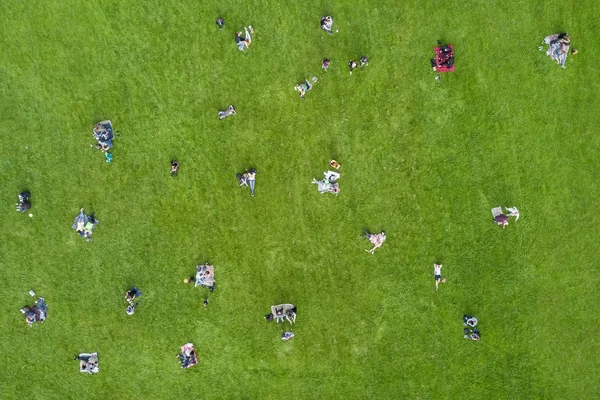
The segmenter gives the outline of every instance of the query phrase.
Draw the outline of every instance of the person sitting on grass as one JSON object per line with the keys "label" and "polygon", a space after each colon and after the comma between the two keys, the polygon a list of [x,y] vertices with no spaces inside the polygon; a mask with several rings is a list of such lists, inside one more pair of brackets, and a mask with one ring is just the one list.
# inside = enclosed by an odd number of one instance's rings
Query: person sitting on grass
{"label": "person sitting on grass", "polygon": [[31,207],[30,198],[30,192],[28,191],[23,191],[18,195],[19,203],[16,204],[17,208],[16,209],[17,212],[24,212],[28,211]]}
{"label": "person sitting on grass", "polygon": [[194,287],[200,286],[203,287],[209,287],[211,293],[214,291],[216,282],[214,278],[214,266],[213,266],[207,262],[206,264],[196,266],[196,275],[194,280],[195,284]]}
{"label": "person sitting on grass", "polygon": [[96,149],[106,152],[107,151],[113,147],[113,144],[111,140],[108,140],[104,141],[98,142],[97,146],[96,144]]}
{"label": "person sitting on grass", "polygon": [[194,345],[191,343],[187,343],[180,348],[181,353],[175,357],[180,360],[181,368],[189,368],[197,364],[198,362],[197,356],[195,352]]}
{"label": "person sitting on grass", "polygon": [[179,168],[180,165],[178,161],[174,160],[172,160],[170,164],[170,175],[174,177],[177,176]]}
{"label": "person sitting on grass", "polygon": [[224,111],[218,111],[219,119],[221,120],[230,116],[236,115],[236,111],[233,105],[231,105]]}
{"label": "person sitting on grass", "polygon": [[[248,28],[244,27],[245,32],[245,36],[246,37],[242,38],[242,32],[237,32],[235,40],[235,42],[238,47],[240,51],[244,51],[244,48],[248,48],[252,41],[250,34],[248,31]],[[251,25],[249,28],[251,29]]]}
{"label": "person sitting on grass", "polygon": [[473,328],[477,325],[478,321],[476,317],[473,316],[463,315],[463,325],[466,326]]}
{"label": "person sitting on grass", "polygon": [[474,341],[479,341],[480,339],[480,333],[478,329],[474,328],[471,330],[468,328],[464,328],[464,338],[466,339],[470,339]]}
{"label": "person sitting on grass", "polygon": [[284,323],[284,319],[286,319],[291,323],[295,322],[296,318],[296,307],[292,304],[280,304],[271,306],[271,312],[264,317],[270,322],[275,318],[277,323],[281,322]]}
{"label": "person sitting on grass", "polygon": [[84,238],[88,241],[90,241],[95,227],[100,221],[95,218],[94,213],[87,215],[84,212],[84,208],[82,208],[79,215],[75,219],[72,225],[72,229],[76,231],[80,236]]}
{"label": "person sitting on grass", "polygon": [[218,17],[216,20],[216,24],[218,27],[220,31],[221,31],[224,26],[225,26],[225,22],[223,18],[222,17]]}
{"label": "person sitting on grass", "polygon": [[329,34],[333,34],[332,27],[333,22],[333,18],[330,16],[324,16],[326,17],[322,17],[321,19],[320,26],[321,24],[321,29],[329,33]]}
{"label": "person sitting on grass", "polygon": [[348,64],[350,71],[350,75],[352,75],[353,71],[357,66],[357,64],[355,60],[350,60]]}
{"label": "person sitting on grass", "polygon": [[134,303],[134,300],[142,296],[142,292],[136,287],[134,287],[127,291],[125,295],[125,299],[128,304],[128,305],[126,309],[126,313],[129,315],[133,315],[134,313],[135,308],[138,304],[139,303]]}
{"label": "person sitting on grass", "polygon": [[326,71],[328,71],[328,69],[330,65],[331,61],[328,59],[323,59],[322,62],[322,68]]}
{"label": "person sitting on grass", "polygon": [[101,150],[105,152],[113,147],[114,133],[111,121],[107,120],[99,123],[94,126],[93,131],[93,136],[97,142],[96,149]]}
{"label": "person sitting on grass", "polygon": [[99,372],[98,359],[98,353],[82,353],[74,357],[74,360],[80,360],[80,372],[92,374]]}
{"label": "person sitting on grass", "polygon": [[378,248],[382,246],[386,239],[386,234],[383,230],[381,233],[377,234],[372,234],[370,233],[366,230],[364,230],[365,234],[360,236],[366,238],[372,243],[374,247],[371,249],[366,251],[374,255],[374,251]]}

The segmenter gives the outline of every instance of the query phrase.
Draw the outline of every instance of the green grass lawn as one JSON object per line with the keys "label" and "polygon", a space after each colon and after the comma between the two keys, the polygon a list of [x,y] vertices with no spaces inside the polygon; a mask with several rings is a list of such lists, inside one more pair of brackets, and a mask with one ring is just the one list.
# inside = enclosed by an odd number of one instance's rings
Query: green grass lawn
{"label": "green grass lawn", "polygon": [[[600,399],[598,259],[600,172],[598,50],[600,2],[594,1],[342,1],[179,2],[94,0],[29,2],[1,1],[0,50],[0,283],[0,398],[5,399],[411,399]],[[580,54],[570,57],[564,71],[537,49],[544,35],[567,30]],[[263,320],[271,305],[289,301],[299,308],[294,340],[281,342],[281,327]],[[437,38],[456,45],[456,71],[436,82],[429,64]],[[93,124],[110,118],[118,132],[111,165],[91,146]],[[201,306],[207,291],[181,283],[206,259],[215,264],[217,285],[207,309]],[[342,163],[340,196],[320,195],[310,180],[321,175],[331,157]],[[28,328],[18,309],[31,301],[29,288],[46,298],[50,310],[46,323]],[[82,206],[101,219],[91,243],[84,242],[69,226]],[[491,223],[491,207],[516,205],[523,216],[504,231]],[[205,348],[196,367],[182,371],[174,355],[186,341]],[[79,373],[73,354],[98,351],[101,371],[93,376]],[[234,174],[252,166],[258,170],[256,198],[236,186]],[[483,339],[477,343],[462,339],[462,313],[477,315]],[[387,231],[387,242],[371,257],[368,241],[358,238],[364,228]],[[134,284],[145,293],[134,317],[125,315],[124,291]],[[242,54],[234,45],[234,32],[249,23],[256,29],[250,49]],[[31,190],[33,219],[14,211],[13,205],[20,190]],[[320,79],[301,101],[293,85],[314,74]],[[346,64],[366,53],[370,66],[349,76]],[[435,293],[433,262],[442,262],[447,282]],[[334,36],[321,32],[318,18],[329,13],[334,17]],[[238,115],[219,122],[216,112],[234,103]],[[179,177],[169,177],[169,161],[176,157],[182,162]],[[227,21],[222,33],[213,22],[219,14]],[[319,66],[322,58],[333,60],[327,74]]]}

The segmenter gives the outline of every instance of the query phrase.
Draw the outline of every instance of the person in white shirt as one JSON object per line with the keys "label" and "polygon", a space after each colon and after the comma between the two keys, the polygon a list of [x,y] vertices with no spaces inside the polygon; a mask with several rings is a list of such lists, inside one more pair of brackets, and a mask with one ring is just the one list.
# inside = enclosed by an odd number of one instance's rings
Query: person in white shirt
{"label": "person in white shirt", "polygon": [[251,168],[248,172],[247,180],[249,184],[251,192],[251,196],[254,197],[255,193],[255,180],[257,171],[253,168]]}
{"label": "person in white shirt", "polygon": [[466,326],[473,328],[477,325],[478,321],[476,317],[464,315],[463,318],[463,325]]}
{"label": "person in white shirt", "polygon": [[441,279],[441,273],[442,265],[440,264],[434,264],[434,274],[436,287],[436,291],[438,290],[438,286]]}

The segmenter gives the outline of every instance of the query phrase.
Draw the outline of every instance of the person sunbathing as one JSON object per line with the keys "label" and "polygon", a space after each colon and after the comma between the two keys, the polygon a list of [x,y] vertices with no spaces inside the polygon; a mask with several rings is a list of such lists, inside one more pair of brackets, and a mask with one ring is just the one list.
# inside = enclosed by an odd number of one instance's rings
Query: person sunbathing
{"label": "person sunbathing", "polygon": [[377,234],[372,234],[370,233],[366,230],[364,230],[365,234],[360,236],[366,238],[372,243],[374,247],[371,249],[366,251],[374,255],[374,251],[378,248],[382,246],[386,239],[386,234],[383,230],[381,233]]}
{"label": "person sunbathing", "polygon": [[254,197],[255,193],[255,189],[256,175],[257,171],[253,168],[251,168],[247,173],[247,179],[251,192],[251,196]]}
{"label": "person sunbathing", "polygon": [[310,91],[312,88],[312,84],[308,81],[310,80],[305,80],[305,82],[300,84],[297,84],[294,88],[294,90],[299,92],[301,98],[304,99],[304,97],[307,91]]}
{"label": "person sunbathing", "polygon": [[242,174],[239,173],[235,175],[239,183],[240,188],[241,187],[244,186],[248,186],[248,173],[247,171]]}
{"label": "person sunbathing", "polygon": [[221,120],[230,116],[236,115],[236,111],[233,105],[231,105],[224,111],[218,111],[219,119]]}
{"label": "person sunbathing", "polygon": [[322,29],[330,34],[333,34],[332,28],[333,20],[331,16],[324,16],[326,17],[322,17],[321,20],[320,24]]}

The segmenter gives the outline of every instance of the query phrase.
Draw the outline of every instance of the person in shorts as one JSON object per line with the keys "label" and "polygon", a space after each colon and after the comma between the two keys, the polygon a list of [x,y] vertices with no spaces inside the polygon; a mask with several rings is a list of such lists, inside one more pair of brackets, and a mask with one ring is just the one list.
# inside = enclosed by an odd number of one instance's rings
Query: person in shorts
{"label": "person in shorts", "polygon": [[434,264],[434,274],[436,287],[436,291],[438,290],[438,286],[441,279],[441,273],[442,265],[440,264]]}

